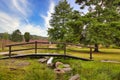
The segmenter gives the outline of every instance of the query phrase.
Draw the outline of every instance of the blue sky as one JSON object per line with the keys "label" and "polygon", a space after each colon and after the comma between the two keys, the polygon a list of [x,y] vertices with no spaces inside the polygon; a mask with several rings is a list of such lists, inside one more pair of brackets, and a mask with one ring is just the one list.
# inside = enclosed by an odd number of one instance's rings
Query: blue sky
{"label": "blue sky", "polygon": [[[15,30],[18,29],[22,32],[23,35],[25,31],[26,32],[30,32],[30,34],[42,36],[47,36],[47,32],[48,28],[52,27],[49,25],[49,21],[51,18],[51,13],[55,12],[54,11],[55,4],[56,5],[57,5],[59,0],[0,0],[0,33],[6,32],[11,33]],[[77,10],[79,10],[79,6],[73,2],[75,1],[73,0],[68,0],[69,4],[70,2],[71,7],[72,7]]]}

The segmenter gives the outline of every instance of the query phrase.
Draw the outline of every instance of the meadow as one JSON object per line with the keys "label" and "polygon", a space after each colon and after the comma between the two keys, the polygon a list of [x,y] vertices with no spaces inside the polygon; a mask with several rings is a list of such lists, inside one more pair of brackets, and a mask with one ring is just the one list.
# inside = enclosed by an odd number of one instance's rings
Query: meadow
{"label": "meadow", "polygon": [[[38,58],[28,58],[12,59],[8,59],[0,60],[0,80],[69,80],[70,77],[76,74],[79,74],[80,76],[80,80],[120,80],[120,63],[110,62],[101,62],[101,60],[105,60],[116,61],[120,62],[120,49],[108,48],[100,48],[100,52],[96,53],[93,52],[93,61],[85,61],[73,59],[66,58],[68,59],[60,58],[54,58],[53,63],[59,61],[66,64],[70,64],[72,71],[69,73],[62,74],[58,76],[59,75],[56,75],[53,69],[54,68],[50,68],[45,64],[47,63],[40,63],[38,62]],[[78,56],[76,57],[88,58],[89,60],[89,48],[82,47],[84,48],[72,46],[68,46],[67,49],[67,54],[69,55]],[[64,52],[61,50],[38,50],[38,53],[58,53],[62,54]],[[25,54],[23,53],[29,54],[34,53],[34,50],[29,50],[31,51],[16,52],[12,54]],[[31,47],[33,46],[18,46],[20,47],[15,47],[12,49],[19,49]],[[9,49],[7,48],[6,47],[4,51],[6,51]],[[44,46],[41,47],[48,47],[48,45]],[[0,57],[4,57],[2,54]]]}

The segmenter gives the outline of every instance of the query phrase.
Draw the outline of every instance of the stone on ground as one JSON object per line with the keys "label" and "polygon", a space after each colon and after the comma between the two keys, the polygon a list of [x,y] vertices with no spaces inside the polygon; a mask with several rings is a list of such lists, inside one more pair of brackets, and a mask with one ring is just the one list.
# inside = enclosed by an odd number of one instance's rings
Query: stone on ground
{"label": "stone on ground", "polygon": [[42,63],[47,62],[47,59],[45,58],[41,58],[37,61]]}
{"label": "stone on ground", "polygon": [[56,69],[57,68],[61,65],[63,65],[63,63],[61,62],[56,62],[55,65]]}
{"label": "stone on ground", "polygon": [[62,69],[60,68],[55,68],[54,71],[56,74],[62,74],[66,72]]}
{"label": "stone on ground", "polygon": [[80,78],[79,74],[77,74],[73,76],[68,80],[80,80]]}

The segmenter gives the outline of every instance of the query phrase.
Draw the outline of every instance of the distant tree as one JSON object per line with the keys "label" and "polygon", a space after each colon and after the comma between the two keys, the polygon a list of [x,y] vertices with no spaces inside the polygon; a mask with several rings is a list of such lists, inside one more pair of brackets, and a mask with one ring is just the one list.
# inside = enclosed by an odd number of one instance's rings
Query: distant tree
{"label": "distant tree", "polygon": [[3,32],[2,39],[2,50],[4,50],[5,46],[6,45],[8,40],[9,40],[9,35],[6,31],[4,34]]}
{"label": "distant tree", "polygon": [[11,40],[15,42],[20,42],[24,39],[23,38],[19,29],[18,29],[14,31],[13,32],[11,35]]}
{"label": "distant tree", "polygon": [[66,42],[67,42],[67,40],[69,36],[70,32],[71,33],[69,29],[70,29],[68,25],[67,24],[67,23],[70,19],[71,21],[70,16],[72,12],[72,7],[71,9],[70,4],[68,4],[67,0],[60,0],[58,4],[58,5],[55,6],[55,11],[56,12],[52,13],[52,18],[50,20],[51,29],[50,27],[48,30],[49,39],[53,41]]}
{"label": "distant tree", "polygon": [[5,33],[3,33],[2,39],[7,40],[9,40],[9,35],[6,31]]}
{"label": "distant tree", "polygon": [[29,32],[25,32],[24,34],[24,38],[26,42],[29,42],[30,38],[31,37]]}

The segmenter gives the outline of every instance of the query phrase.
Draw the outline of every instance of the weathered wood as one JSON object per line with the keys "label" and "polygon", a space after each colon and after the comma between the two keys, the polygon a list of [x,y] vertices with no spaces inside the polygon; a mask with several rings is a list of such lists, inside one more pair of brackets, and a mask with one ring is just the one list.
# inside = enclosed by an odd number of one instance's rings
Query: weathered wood
{"label": "weathered wood", "polygon": [[35,54],[37,54],[37,41],[35,41]]}
{"label": "weathered wood", "polygon": [[[58,54],[56,55],[56,54],[52,54],[52,55],[49,54],[43,54],[43,55],[42,54],[38,56],[60,56],[65,58],[65,57],[74,58],[76,59],[86,60],[86,59],[83,58],[75,57],[74,56],[70,56],[66,54],[66,47],[67,47],[67,45],[75,45],[71,43],[71,44],[70,43],[63,43],[63,42],[37,42],[36,40],[35,42],[19,43],[19,44],[11,44],[11,45],[7,45],[7,47],[9,47],[9,59],[11,57],[11,52],[15,52],[15,51],[32,50],[32,49],[35,49],[35,54],[37,54],[37,49],[48,49],[48,50],[63,50],[64,52],[63,55],[59,55]],[[64,45],[64,48],[63,49],[59,49],[59,48],[39,48],[37,47],[37,44],[63,44]],[[20,45],[34,44],[35,46],[33,48],[27,48],[27,49],[18,49],[18,50],[13,50],[11,49],[12,46],[20,46]],[[90,48],[90,59],[92,59],[92,48],[94,48],[94,47],[91,47],[91,46],[87,48]],[[33,55],[36,56],[36,55]],[[75,44],[76,45],[76,44]],[[31,56],[31,55],[30,55]],[[88,59],[87,60],[88,60]]]}
{"label": "weathered wood", "polygon": [[[59,54],[28,54],[24,55],[19,55],[11,56],[11,58],[19,58],[23,57],[21,58],[26,57],[43,57],[47,56],[52,57],[64,57],[65,55],[66,58],[70,58],[77,59],[85,61],[92,61],[92,60],[84,58],[82,58],[74,56],[67,55]],[[4,57],[6,58],[1,58],[4,59],[8,59],[10,57]]]}
{"label": "weathered wood", "polygon": [[34,42],[25,42],[27,43],[23,43],[11,44],[6,45],[6,47],[13,46],[17,46],[30,44],[34,44]]}
{"label": "weathered wood", "polygon": [[64,42],[64,55],[66,55],[66,44]]}
{"label": "weathered wood", "polygon": [[9,46],[9,58],[11,58],[11,47],[13,46]]}
{"label": "weathered wood", "polygon": [[39,49],[43,49],[54,50],[61,50],[57,48],[36,48]]}
{"label": "weathered wood", "polygon": [[92,59],[92,47],[90,47],[90,59]]}
{"label": "weathered wood", "polygon": [[11,52],[21,51],[28,50],[33,50],[35,48],[26,48],[28,49],[23,49],[15,50],[11,50]]}

